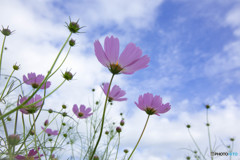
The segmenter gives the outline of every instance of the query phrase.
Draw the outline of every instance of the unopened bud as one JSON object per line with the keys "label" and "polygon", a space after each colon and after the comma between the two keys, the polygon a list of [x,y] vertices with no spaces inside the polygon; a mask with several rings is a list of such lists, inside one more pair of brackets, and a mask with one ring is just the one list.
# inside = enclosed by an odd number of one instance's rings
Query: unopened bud
{"label": "unopened bud", "polygon": [[10,135],[8,137],[8,141],[10,145],[14,146],[18,144],[20,140],[20,136],[15,134]]}

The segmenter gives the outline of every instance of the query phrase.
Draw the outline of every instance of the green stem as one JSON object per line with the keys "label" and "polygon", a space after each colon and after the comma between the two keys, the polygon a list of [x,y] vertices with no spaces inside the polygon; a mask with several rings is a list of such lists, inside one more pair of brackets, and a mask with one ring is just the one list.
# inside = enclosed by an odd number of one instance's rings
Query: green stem
{"label": "green stem", "polygon": [[50,75],[49,75],[48,79],[56,73],[61,67],[65,61],[69,54],[71,49],[71,46],[70,46],[66,55],[62,62],[56,70]]}
{"label": "green stem", "polygon": [[[25,148],[24,147],[25,150],[26,155],[27,153],[27,147],[25,142],[27,138],[25,132],[25,128],[26,130],[25,125],[24,116],[22,112],[22,116],[23,130],[23,138],[24,140],[22,144],[17,152],[18,154],[18,151],[22,148],[23,144]],[[30,130],[31,132],[32,127]],[[30,133],[30,132],[29,131],[29,133]]]}
{"label": "green stem", "polygon": [[[34,134],[34,138],[35,146],[38,156],[40,159],[40,154],[38,149],[37,140],[37,136],[38,135]],[[34,116],[34,114],[32,114],[33,120],[34,125],[33,123],[34,129],[34,133],[36,133],[36,123],[34,123],[36,120]],[[29,117],[29,121],[31,122],[30,118],[30,114]]]}
{"label": "green stem", "polygon": [[0,99],[1,102],[2,100],[2,98],[6,89],[11,78],[15,70],[13,70],[9,77],[5,86],[2,92]]}
{"label": "green stem", "polygon": [[113,80],[114,76],[114,74],[113,74],[110,81],[109,86],[106,97],[104,107],[102,118],[102,120],[100,132],[98,139],[93,151],[91,156],[89,160],[93,160],[92,159],[95,153],[101,138],[103,130],[105,117],[106,109],[108,99],[109,91],[110,93],[111,84]]}
{"label": "green stem", "polygon": [[[8,133],[7,129],[6,124],[3,118],[0,120],[2,120],[3,128],[4,126],[4,131],[7,143],[8,149],[8,153],[11,158],[11,149],[8,138]],[[0,111],[0,117],[2,114],[1,109]]]}
{"label": "green stem", "polygon": [[210,133],[210,129],[209,124],[210,126],[208,118],[208,109],[206,109],[206,124],[207,122],[206,126],[207,124],[208,134],[209,146],[210,150],[210,154],[211,160],[213,160],[213,156],[211,155],[212,151],[211,138]]}
{"label": "green stem", "polygon": [[6,38],[6,36],[4,36],[4,37],[1,50],[0,63],[0,78],[1,76],[1,70],[2,68],[1,67],[2,63],[3,51]]}
{"label": "green stem", "polygon": [[[14,130],[14,134],[16,134],[17,126],[18,114],[18,110],[16,113],[15,119]],[[13,154],[15,151],[15,146],[13,146]]]}
{"label": "green stem", "polygon": [[206,160],[205,156],[203,155],[200,149],[192,135],[188,127],[188,131],[191,138],[199,152],[203,158],[204,159]]}
{"label": "green stem", "polygon": [[147,125],[150,115],[148,115],[145,125],[141,134],[138,140],[136,145],[135,146],[128,159],[129,160],[131,159],[129,158],[131,158],[139,143],[142,137]]}
{"label": "green stem", "polygon": [[120,133],[118,133],[118,142],[117,151],[116,155],[115,160],[117,160],[118,150],[119,150],[120,140]]}

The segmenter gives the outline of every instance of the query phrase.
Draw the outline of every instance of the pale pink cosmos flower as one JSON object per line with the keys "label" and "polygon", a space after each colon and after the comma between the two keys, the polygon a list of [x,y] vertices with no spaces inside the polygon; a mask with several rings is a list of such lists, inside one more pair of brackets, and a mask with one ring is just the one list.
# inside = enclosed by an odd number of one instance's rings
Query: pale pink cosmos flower
{"label": "pale pink cosmos flower", "polygon": [[[121,98],[127,93],[123,90],[121,90],[121,88],[119,86],[115,85],[110,89],[108,97],[109,97],[109,99],[110,103],[112,101],[125,101],[128,99],[126,98]],[[109,87],[109,83],[103,83],[103,86],[101,86],[106,96],[107,94],[107,92]]]}
{"label": "pale pink cosmos flower", "polygon": [[170,104],[168,103],[164,104],[162,103],[162,99],[161,97],[156,95],[157,96],[153,96],[153,94],[149,93],[145,93],[144,95],[140,95],[138,99],[138,104],[136,101],[135,103],[139,109],[143,110],[144,111],[149,115],[151,115],[155,114],[159,116],[159,113],[164,113],[168,112],[171,108]]}
{"label": "pale pink cosmos flower", "polygon": [[95,54],[99,62],[106,67],[114,74],[121,74],[119,73],[128,74],[132,74],[136,71],[147,67],[150,60],[150,58],[146,55],[142,56],[142,50],[133,43],[129,43],[123,51],[119,57],[119,42],[118,38],[114,38],[112,35],[109,39],[109,37],[105,37],[104,48],[103,50],[102,46],[98,40],[94,41]]}
{"label": "pale pink cosmos flower", "polygon": [[[41,101],[31,106],[23,108],[20,109],[21,112],[25,114],[30,114],[34,113],[42,106],[43,102],[44,101]],[[41,99],[43,98],[39,95],[37,94],[36,93],[35,97],[31,98],[25,105],[26,106],[36,102]],[[20,104],[18,104],[18,106],[23,103],[29,98],[27,97],[25,97],[25,96],[20,99]]]}
{"label": "pale pink cosmos flower", "polygon": [[[15,158],[15,159],[20,160],[38,160],[39,159],[38,152],[38,151],[33,149],[31,150],[30,150],[27,156],[17,155]],[[40,157],[44,156],[42,155],[44,154],[40,154]],[[39,151],[39,148],[38,149]]]}
{"label": "pale pink cosmos flower", "polygon": [[77,104],[74,104],[73,109],[72,109],[74,113],[78,118],[82,119],[87,118],[93,114],[94,113],[89,113],[91,112],[91,108],[86,108],[85,105],[80,105],[80,108],[78,108]]}
{"label": "pale pink cosmos flower", "polygon": [[[36,74],[34,73],[28,73],[28,78],[24,75],[23,74],[23,79],[24,83],[25,83],[32,86],[34,88],[38,88],[39,86],[43,81],[45,77],[44,76],[40,74],[36,76]],[[51,83],[52,82],[48,81],[46,83],[42,85],[40,89],[42,89],[49,88],[51,84]]]}
{"label": "pale pink cosmos flower", "polygon": [[58,130],[53,130],[49,128],[46,128],[45,130],[45,128],[41,126],[42,130],[50,136],[51,135],[58,135],[59,134]]}

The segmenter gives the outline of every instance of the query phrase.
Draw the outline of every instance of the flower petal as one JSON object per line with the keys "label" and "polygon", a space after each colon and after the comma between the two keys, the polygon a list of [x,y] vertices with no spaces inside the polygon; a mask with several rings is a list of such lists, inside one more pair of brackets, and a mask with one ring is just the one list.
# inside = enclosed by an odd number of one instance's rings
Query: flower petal
{"label": "flower petal", "polygon": [[119,58],[119,65],[124,68],[129,65],[133,62],[141,57],[142,53],[141,49],[137,47],[136,46],[134,43],[129,43],[126,47],[122,53]]}
{"label": "flower petal", "polygon": [[116,64],[119,56],[119,42],[118,38],[114,38],[112,35],[110,38],[108,37],[105,38],[104,47],[106,55],[111,64]]}
{"label": "flower petal", "polygon": [[150,58],[146,55],[142,57],[137,60],[131,64],[125,67],[121,72],[121,73],[128,74],[133,74],[135,71],[148,67],[148,62],[149,64]]}
{"label": "flower petal", "polygon": [[110,64],[110,62],[107,57],[99,41],[97,40],[94,42],[95,54],[99,62],[106,67]]}
{"label": "flower petal", "polygon": [[73,108],[72,109],[74,113],[74,114],[78,116],[79,110],[77,104],[74,104]]}

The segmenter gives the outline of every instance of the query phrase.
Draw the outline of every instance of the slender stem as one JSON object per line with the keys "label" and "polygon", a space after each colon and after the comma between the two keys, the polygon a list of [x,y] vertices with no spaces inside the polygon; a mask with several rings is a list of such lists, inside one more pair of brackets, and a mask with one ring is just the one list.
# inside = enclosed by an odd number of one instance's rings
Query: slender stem
{"label": "slender stem", "polygon": [[[22,112],[22,116],[23,130],[23,138],[24,140],[21,146],[20,146],[18,151],[17,152],[20,150],[23,145],[24,145],[25,149],[25,153],[27,154],[27,147],[25,142],[27,138],[25,135],[25,128],[26,130],[25,125],[24,116]],[[30,130],[31,132],[31,129]],[[29,131],[29,133],[30,133],[30,132]]]}
{"label": "slender stem", "polygon": [[6,36],[4,36],[4,37],[1,50],[0,61],[0,78],[1,76],[1,67],[2,63],[3,51],[6,38]]}
{"label": "slender stem", "polygon": [[212,147],[211,142],[210,129],[209,124],[210,126],[208,118],[208,109],[206,109],[206,123],[208,131],[208,135],[209,143],[210,154],[211,160],[213,160],[213,157],[211,153],[212,153]]}
{"label": "slender stem", "polygon": [[135,146],[128,159],[129,160],[130,160],[130,159],[137,147],[142,137],[147,125],[150,115],[148,115],[145,125],[141,134],[138,140],[136,145]]}
{"label": "slender stem", "polygon": [[[38,135],[34,134],[34,138],[35,146],[39,159],[40,157],[40,156],[37,143],[37,136]],[[36,121],[34,114],[32,114],[33,119],[34,133],[36,133],[36,125],[35,121]],[[31,122],[30,118],[30,114],[29,117],[29,121]]]}
{"label": "slender stem", "polygon": [[1,102],[2,100],[2,98],[6,89],[11,78],[15,70],[13,70],[9,77],[5,86],[2,92],[0,99]]}
{"label": "slender stem", "polygon": [[191,138],[197,148],[199,152],[203,158],[204,159],[206,160],[205,156],[203,155],[200,149],[192,135],[188,127],[188,131]]}
{"label": "slender stem", "polygon": [[93,160],[92,159],[95,153],[101,138],[103,130],[105,117],[106,109],[108,99],[109,91],[110,93],[111,84],[113,80],[114,76],[114,74],[113,74],[110,81],[109,86],[106,97],[104,107],[102,118],[102,120],[100,132],[98,139],[93,151],[91,156],[89,160]]}
{"label": "slender stem", "polygon": [[[8,153],[11,158],[11,149],[8,138],[8,133],[7,129],[6,124],[3,118],[0,120],[2,120],[3,128],[4,126],[4,131],[7,143],[8,149]],[[0,111],[0,117],[2,114],[1,109]]]}
{"label": "slender stem", "polygon": [[67,53],[65,57],[61,63],[55,71],[50,75],[49,75],[48,79],[56,73],[61,67],[65,61],[69,54],[71,49],[71,46],[70,46]]}
{"label": "slender stem", "polygon": [[115,160],[117,160],[118,150],[119,150],[120,140],[120,133],[118,133],[118,142],[117,151],[116,155]]}
{"label": "slender stem", "polygon": [[[17,126],[18,115],[18,111],[16,111],[15,121],[14,128],[14,134],[16,134]],[[15,144],[13,147],[13,154],[15,151]]]}

